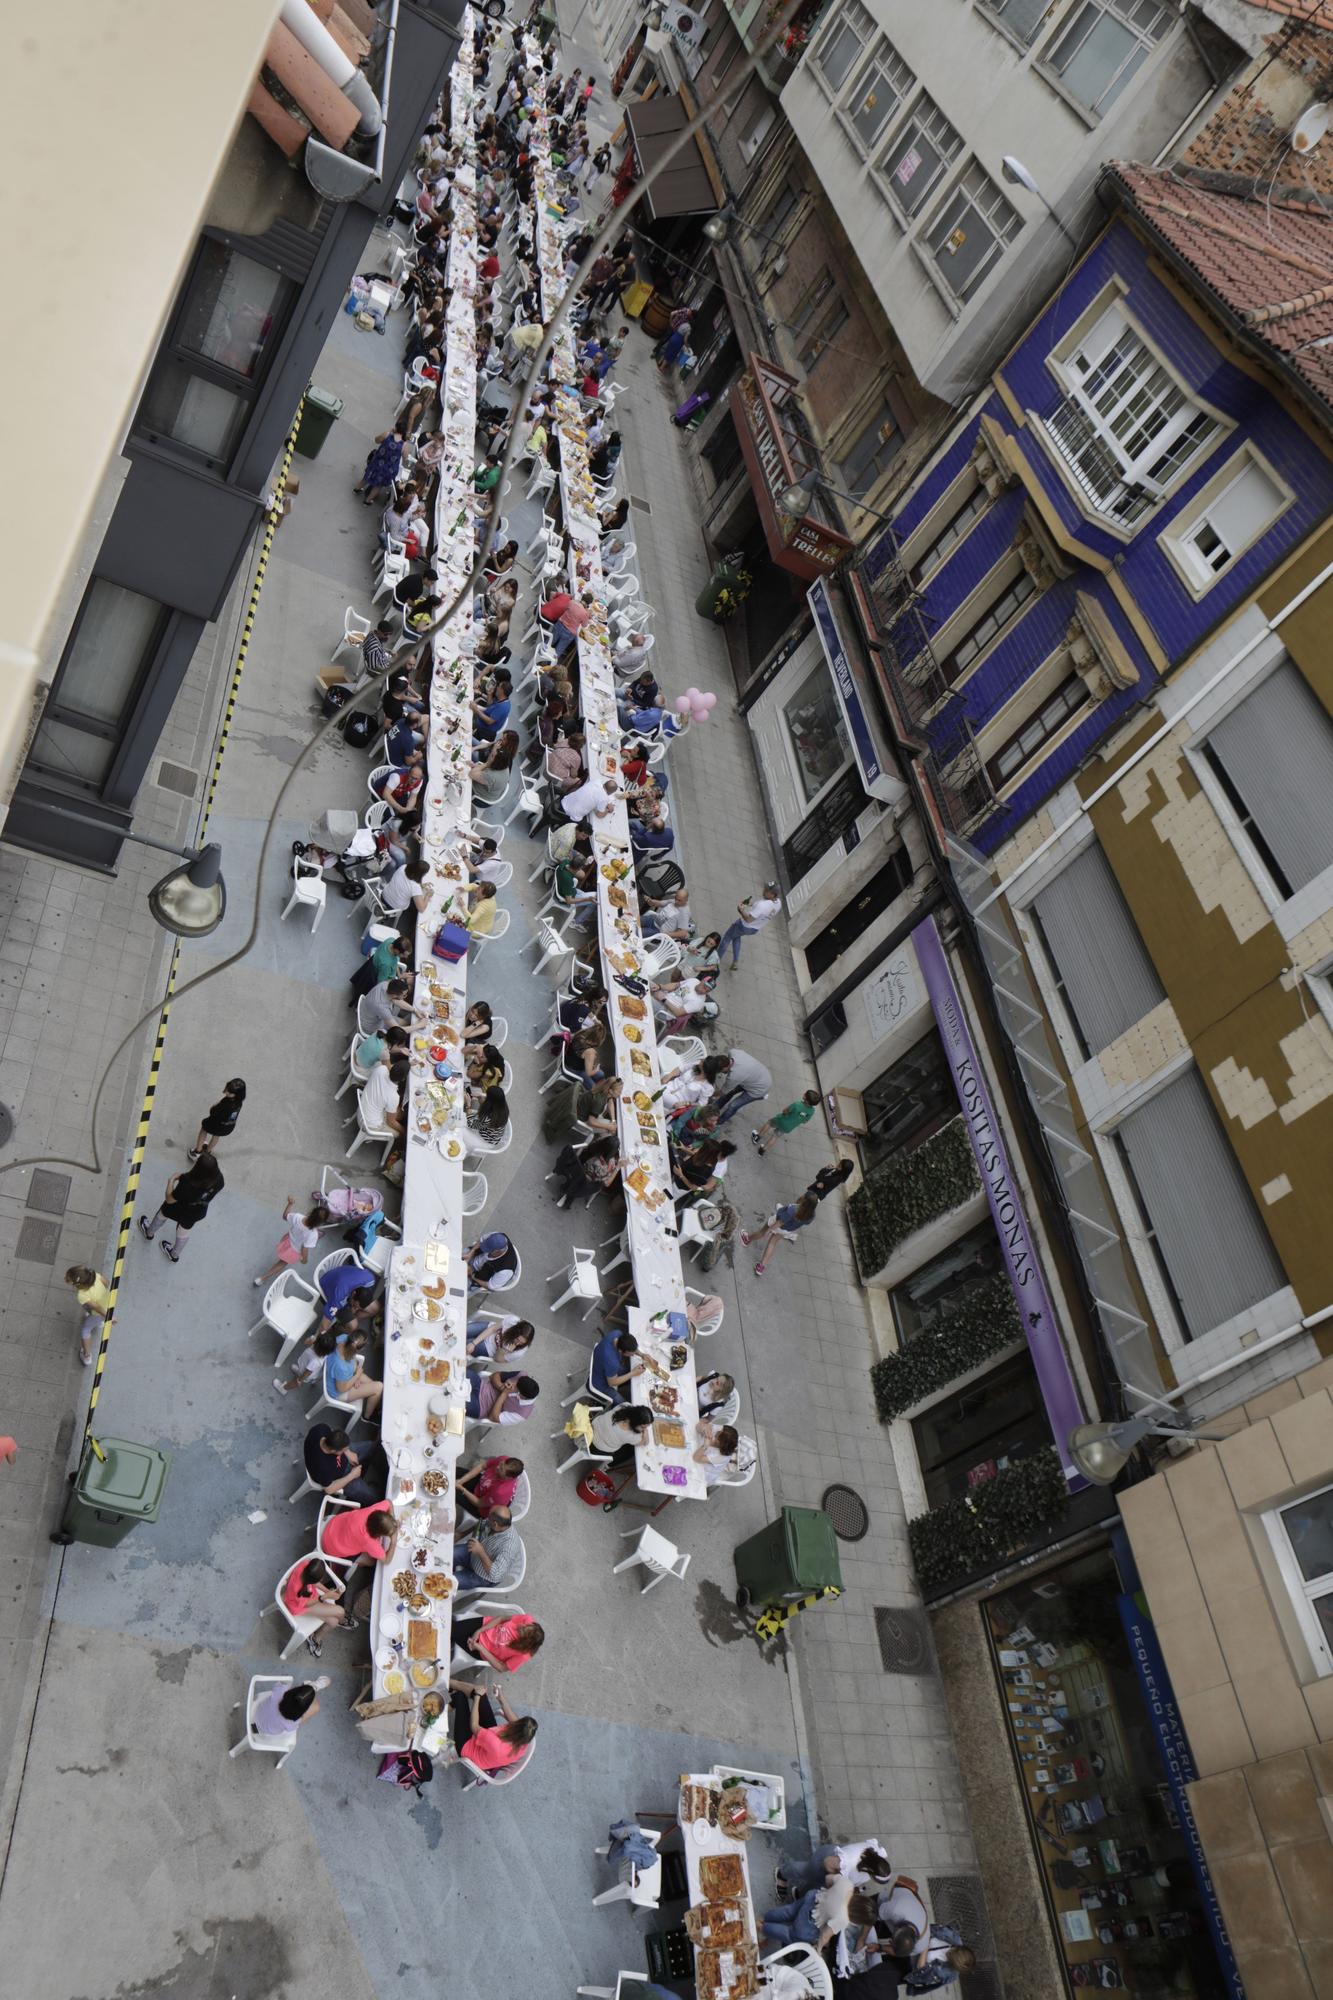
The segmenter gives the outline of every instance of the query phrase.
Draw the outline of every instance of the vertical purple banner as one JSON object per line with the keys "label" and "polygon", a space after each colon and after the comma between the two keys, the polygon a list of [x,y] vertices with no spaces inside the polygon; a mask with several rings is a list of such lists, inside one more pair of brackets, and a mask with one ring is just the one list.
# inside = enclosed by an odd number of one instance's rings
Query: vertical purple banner
{"label": "vertical purple banner", "polygon": [[1024,1328],[1055,1445],[1072,1488],[1086,1484],[1069,1457],[1069,1433],[1085,1420],[1056,1317],[1046,1288],[994,1108],[934,919],[929,917],[911,935],[932,1006]]}

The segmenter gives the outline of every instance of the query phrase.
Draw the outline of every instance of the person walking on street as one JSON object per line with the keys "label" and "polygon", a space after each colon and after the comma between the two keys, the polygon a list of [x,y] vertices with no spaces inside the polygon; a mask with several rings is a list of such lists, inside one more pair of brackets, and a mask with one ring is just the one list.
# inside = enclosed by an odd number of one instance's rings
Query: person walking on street
{"label": "person walking on street", "polygon": [[814,1198],[817,1202],[821,1202],[849,1179],[854,1169],[854,1163],[848,1158],[822,1168],[806,1189],[806,1193]]}
{"label": "person walking on street", "polygon": [[772,1074],[763,1064],[743,1050],[733,1048],[728,1051],[731,1067],[728,1073],[726,1089],[718,1095],[719,1124],[724,1124],[746,1107],[767,1097],[772,1088]]}
{"label": "person walking on street", "polygon": [[776,882],[765,883],[762,896],[746,898],[737,907],[738,914],[723,936],[720,956],[724,956],[728,944],[732,951],[732,970],[737,968],[740,958],[741,944],[744,937],[757,934],[782,908]]}
{"label": "person walking on street", "polygon": [[603,143],[593,155],[587,166],[583,184],[585,191],[590,191],[596,180],[608,170],[612,155],[612,149],[609,143]]}
{"label": "person walking on street", "polygon": [[151,1241],[165,1220],[175,1223],[175,1235],[171,1245],[163,1240],[161,1248],[173,1264],[178,1263],[185,1243],[192,1231],[204,1218],[212,1201],[225,1185],[222,1173],[211,1152],[204,1152],[188,1171],[170,1177],[160,1207],[150,1222],[141,1215],[138,1219],[138,1226],[145,1239]]}
{"label": "person walking on street", "polygon": [[218,1138],[230,1135],[234,1130],[246,1097],[246,1084],[238,1076],[225,1083],[223,1095],[210,1109],[202,1123],[194,1144],[187,1156],[193,1161],[205,1153],[211,1153]]}
{"label": "person walking on street", "polygon": [[806,1091],[801,1098],[790,1103],[751,1134],[752,1141],[761,1157],[780,1136],[789,1134],[810,1121],[821,1101],[819,1091],[813,1088]]}
{"label": "person walking on street", "polygon": [[106,1280],[90,1267],[75,1264],[65,1272],[65,1282],[75,1288],[76,1300],[81,1310],[80,1335],[80,1353],[82,1364],[86,1367],[93,1364],[93,1334],[100,1331],[112,1303],[111,1293]]}
{"label": "person walking on street", "polygon": [[818,1213],[818,1204],[810,1195],[804,1194],[796,1204],[780,1204],[756,1232],[740,1231],[740,1241],[748,1247],[753,1241],[761,1241],[761,1255],[754,1267],[756,1277],[763,1277],[777,1243],[782,1240],[793,1241],[797,1232],[810,1224]]}

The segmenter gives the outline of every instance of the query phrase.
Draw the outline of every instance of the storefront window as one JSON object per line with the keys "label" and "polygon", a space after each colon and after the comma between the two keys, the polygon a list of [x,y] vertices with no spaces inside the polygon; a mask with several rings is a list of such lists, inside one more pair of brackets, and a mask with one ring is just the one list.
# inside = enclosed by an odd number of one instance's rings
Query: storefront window
{"label": "storefront window", "polygon": [[865,1088],[862,1094],[868,1131],[860,1141],[861,1166],[866,1173],[891,1154],[913,1148],[958,1112],[958,1102],[938,1034],[932,1029]]}
{"label": "storefront window", "polygon": [[793,698],[784,705],[784,721],[806,802],[811,802],[850,759],[850,747],[828,667],[822,658],[813,668]]}
{"label": "storefront window", "polygon": [[929,1330],[943,1310],[959,1302],[975,1285],[992,1276],[1000,1269],[1001,1255],[993,1224],[988,1220],[961,1237],[892,1290],[890,1300],[900,1340],[906,1342]]}
{"label": "storefront window", "polygon": [[1188,1846],[1120,1615],[1122,1585],[1111,1550],[1103,1548],[999,1593],[982,1607],[1004,1693],[1005,1712],[1070,1988],[1132,1992],[1140,2000],[1219,2000],[1231,1991],[1214,1954]]}
{"label": "storefront window", "polygon": [[1024,1351],[962,1388],[954,1390],[911,1423],[929,1508],[961,1497],[1029,1453],[1050,1446],[1051,1432],[1030,1355]]}

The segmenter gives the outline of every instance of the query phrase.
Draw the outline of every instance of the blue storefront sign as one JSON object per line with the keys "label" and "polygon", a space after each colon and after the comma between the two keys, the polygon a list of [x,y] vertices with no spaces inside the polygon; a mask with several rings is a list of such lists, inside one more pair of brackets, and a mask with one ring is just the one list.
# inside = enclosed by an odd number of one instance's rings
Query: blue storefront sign
{"label": "blue storefront sign", "polygon": [[870,796],[896,805],[905,795],[905,786],[894,765],[892,756],[868,707],[873,698],[858,674],[844,640],[827,581],[819,578],[808,587],[807,597],[817,633],[834,681],[835,689],[865,791]]}
{"label": "blue storefront sign", "polygon": [[1227,1990],[1237,2000],[1246,1999],[1186,1790],[1198,1775],[1153,1625],[1136,1596],[1127,1592],[1118,1595],[1118,1607],[1136,1673],[1199,1892],[1200,1904]]}

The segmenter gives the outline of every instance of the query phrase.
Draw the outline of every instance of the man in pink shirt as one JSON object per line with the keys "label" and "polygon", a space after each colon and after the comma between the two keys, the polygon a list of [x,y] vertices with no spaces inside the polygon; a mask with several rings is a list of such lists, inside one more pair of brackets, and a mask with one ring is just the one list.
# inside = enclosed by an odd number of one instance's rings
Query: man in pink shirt
{"label": "man in pink shirt", "polygon": [[573,644],[581,627],[587,623],[590,617],[591,593],[587,594],[583,600],[576,599],[565,591],[558,591],[540,607],[541,615],[554,624],[554,641],[557,653],[561,655]]}
{"label": "man in pink shirt", "polygon": [[322,1535],[322,1553],[340,1559],[360,1562],[387,1561],[393,1554],[397,1543],[398,1524],[391,1510],[380,1502],[357,1509],[338,1509],[327,1518]]}

